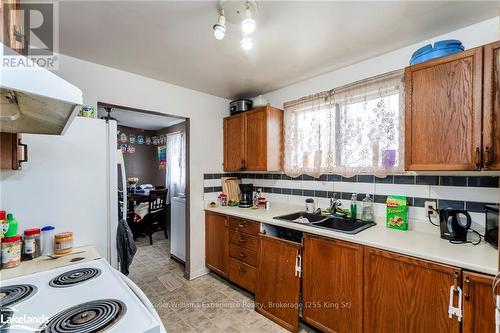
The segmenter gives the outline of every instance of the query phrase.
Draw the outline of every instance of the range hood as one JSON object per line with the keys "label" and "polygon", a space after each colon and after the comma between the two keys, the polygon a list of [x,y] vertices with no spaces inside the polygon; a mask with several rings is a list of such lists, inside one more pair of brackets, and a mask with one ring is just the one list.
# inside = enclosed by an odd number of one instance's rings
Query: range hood
{"label": "range hood", "polygon": [[0,81],[0,132],[46,134],[63,135],[78,113],[81,105],[83,104],[82,91],[73,85],[44,68],[39,67],[23,55],[7,56],[18,63],[21,62],[28,63],[30,67],[16,68],[4,67],[3,55],[4,45],[0,43],[2,50],[2,57]]}

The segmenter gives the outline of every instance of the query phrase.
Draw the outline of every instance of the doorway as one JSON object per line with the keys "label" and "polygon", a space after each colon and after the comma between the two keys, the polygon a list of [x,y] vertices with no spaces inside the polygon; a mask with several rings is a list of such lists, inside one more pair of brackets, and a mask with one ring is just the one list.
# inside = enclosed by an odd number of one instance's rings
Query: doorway
{"label": "doorway", "polygon": [[[176,262],[169,265],[184,270],[184,276],[188,277],[189,258],[189,119],[182,117],[106,103],[98,103],[98,117],[117,122],[116,144],[118,160],[122,162],[118,167],[118,188],[110,189],[118,192],[119,214],[126,222],[132,232],[134,242],[137,247],[137,254],[130,268],[131,277],[135,275],[134,269],[152,272],[157,262],[154,257],[165,256]],[[148,262],[153,266],[145,269]]]}

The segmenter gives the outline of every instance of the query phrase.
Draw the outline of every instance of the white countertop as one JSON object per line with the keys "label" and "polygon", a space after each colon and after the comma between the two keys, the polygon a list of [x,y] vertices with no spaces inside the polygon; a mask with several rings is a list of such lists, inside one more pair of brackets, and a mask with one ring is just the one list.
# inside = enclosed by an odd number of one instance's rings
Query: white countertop
{"label": "white countertop", "polygon": [[[86,246],[84,247],[80,247],[74,248],[72,252],[68,254],[55,259],[50,258],[46,256],[41,256],[31,260],[21,262],[19,266],[0,270],[0,281],[6,280],[17,277],[40,272],[77,263],[82,263],[101,258],[97,251],[92,246]],[[77,258],[84,258],[77,261],[71,261]]]}
{"label": "white countertop", "polygon": [[205,208],[209,211],[257,221],[267,224],[284,227],[331,238],[348,241],[377,248],[433,261],[491,275],[497,274],[498,269],[498,251],[483,240],[479,245],[465,244],[453,244],[440,238],[439,228],[433,226],[429,223],[410,221],[411,230],[405,231],[390,229],[385,227],[385,223],[380,223],[357,234],[353,235],[291,222],[277,220],[273,217],[305,210],[302,206],[278,203],[272,203],[271,210],[230,207]]}

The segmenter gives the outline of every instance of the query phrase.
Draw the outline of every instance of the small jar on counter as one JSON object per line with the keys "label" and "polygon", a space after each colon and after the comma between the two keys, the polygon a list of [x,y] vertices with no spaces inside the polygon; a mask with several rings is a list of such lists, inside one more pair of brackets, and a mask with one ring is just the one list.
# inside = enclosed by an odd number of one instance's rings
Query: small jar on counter
{"label": "small jar on counter", "polygon": [[57,255],[61,255],[66,254],[71,252],[73,248],[73,233],[71,232],[62,232],[64,233],[59,233],[55,235],[55,242],[54,253]]}
{"label": "small jar on counter", "polygon": [[36,228],[31,229],[26,229],[24,232],[24,237],[22,251],[22,260],[31,260],[39,256],[41,252],[40,245],[41,247],[40,240],[40,229]]}
{"label": "small jar on counter", "polygon": [[18,235],[15,236],[2,238],[1,242],[2,264],[2,269],[10,268],[15,267],[19,265],[21,260],[21,237]]}

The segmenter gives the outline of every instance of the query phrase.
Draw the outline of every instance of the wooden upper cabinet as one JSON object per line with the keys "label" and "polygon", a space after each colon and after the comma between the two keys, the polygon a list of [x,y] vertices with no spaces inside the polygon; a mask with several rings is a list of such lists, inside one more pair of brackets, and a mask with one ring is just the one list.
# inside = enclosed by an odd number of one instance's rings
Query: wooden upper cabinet
{"label": "wooden upper cabinet", "polygon": [[500,41],[490,44],[484,46],[484,73],[483,102],[483,161],[484,169],[489,170],[500,170]]}
{"label": "wooden upper cabinet", "polygon": [[208,268],[224,277],[228,278],[229,264],[229,225],[228,218],[229,217],[209,212],[205,212],[205,255],[206,265]]}
{"label": "wooden upper cabinet", "polygon": [[405,68],[405,161],[407,170],[476,170],[481,168],[482,89],[483,57],[483,48],[480,47]]}
{"label": "wooden upper cabinet", "polygon": [[0,169],[7,170],[17,170],[21,169],[21,163],[27,162],[27,146],[21,142],[21,134],[9,133],[0,133]]}
{"label": "wooden upper cabinet", "polygon": [[314,236],[307,234],[304,239],[303,279],[302,283],[303,307],[303,320],[324,332],[363,332],[363,245]]}
{"label": "wooden upper cabinet", "polygon": [[245,153],[245,119],[244,114],[240,114],[233,116],[224,118],[224,171],[237,171],[242,169],[244,165]]}
{"label": "wooden upper cabinet", "polygon": [[495,333],[495,305],[493,301],[492,288],[493,277],[481,274],[469,272],[464,272],[463,277],[463,310],[462,333]]}
{"label": "wooden upper cabinet", "polygon": [[283,111],[269,106],[257,108],[240,114],[224,118],[224,171],[282,171],[283,139]]}
{"label": "wooden upper cabinet", "polygon": [[[365,247],[364,251],[364,332],[403,332],[407,333],[450,332],[460,332],[460,323],[455,315],[449,319],[448,312],[451,286],[460,286],[461,269],[372,248]],[[458,293],[454,293],[454,306],[458,306]]]}
{"label": "wooden upper cabinet", "polygon": [[256,305],[256,311],[289,330],[293,332],[298,332],[299,309],[300,274],[295,269],[299,259],[301,248],[301,244],[263,235],[259,235],[259,256],[257,274],[257,282],[255,295]]}

